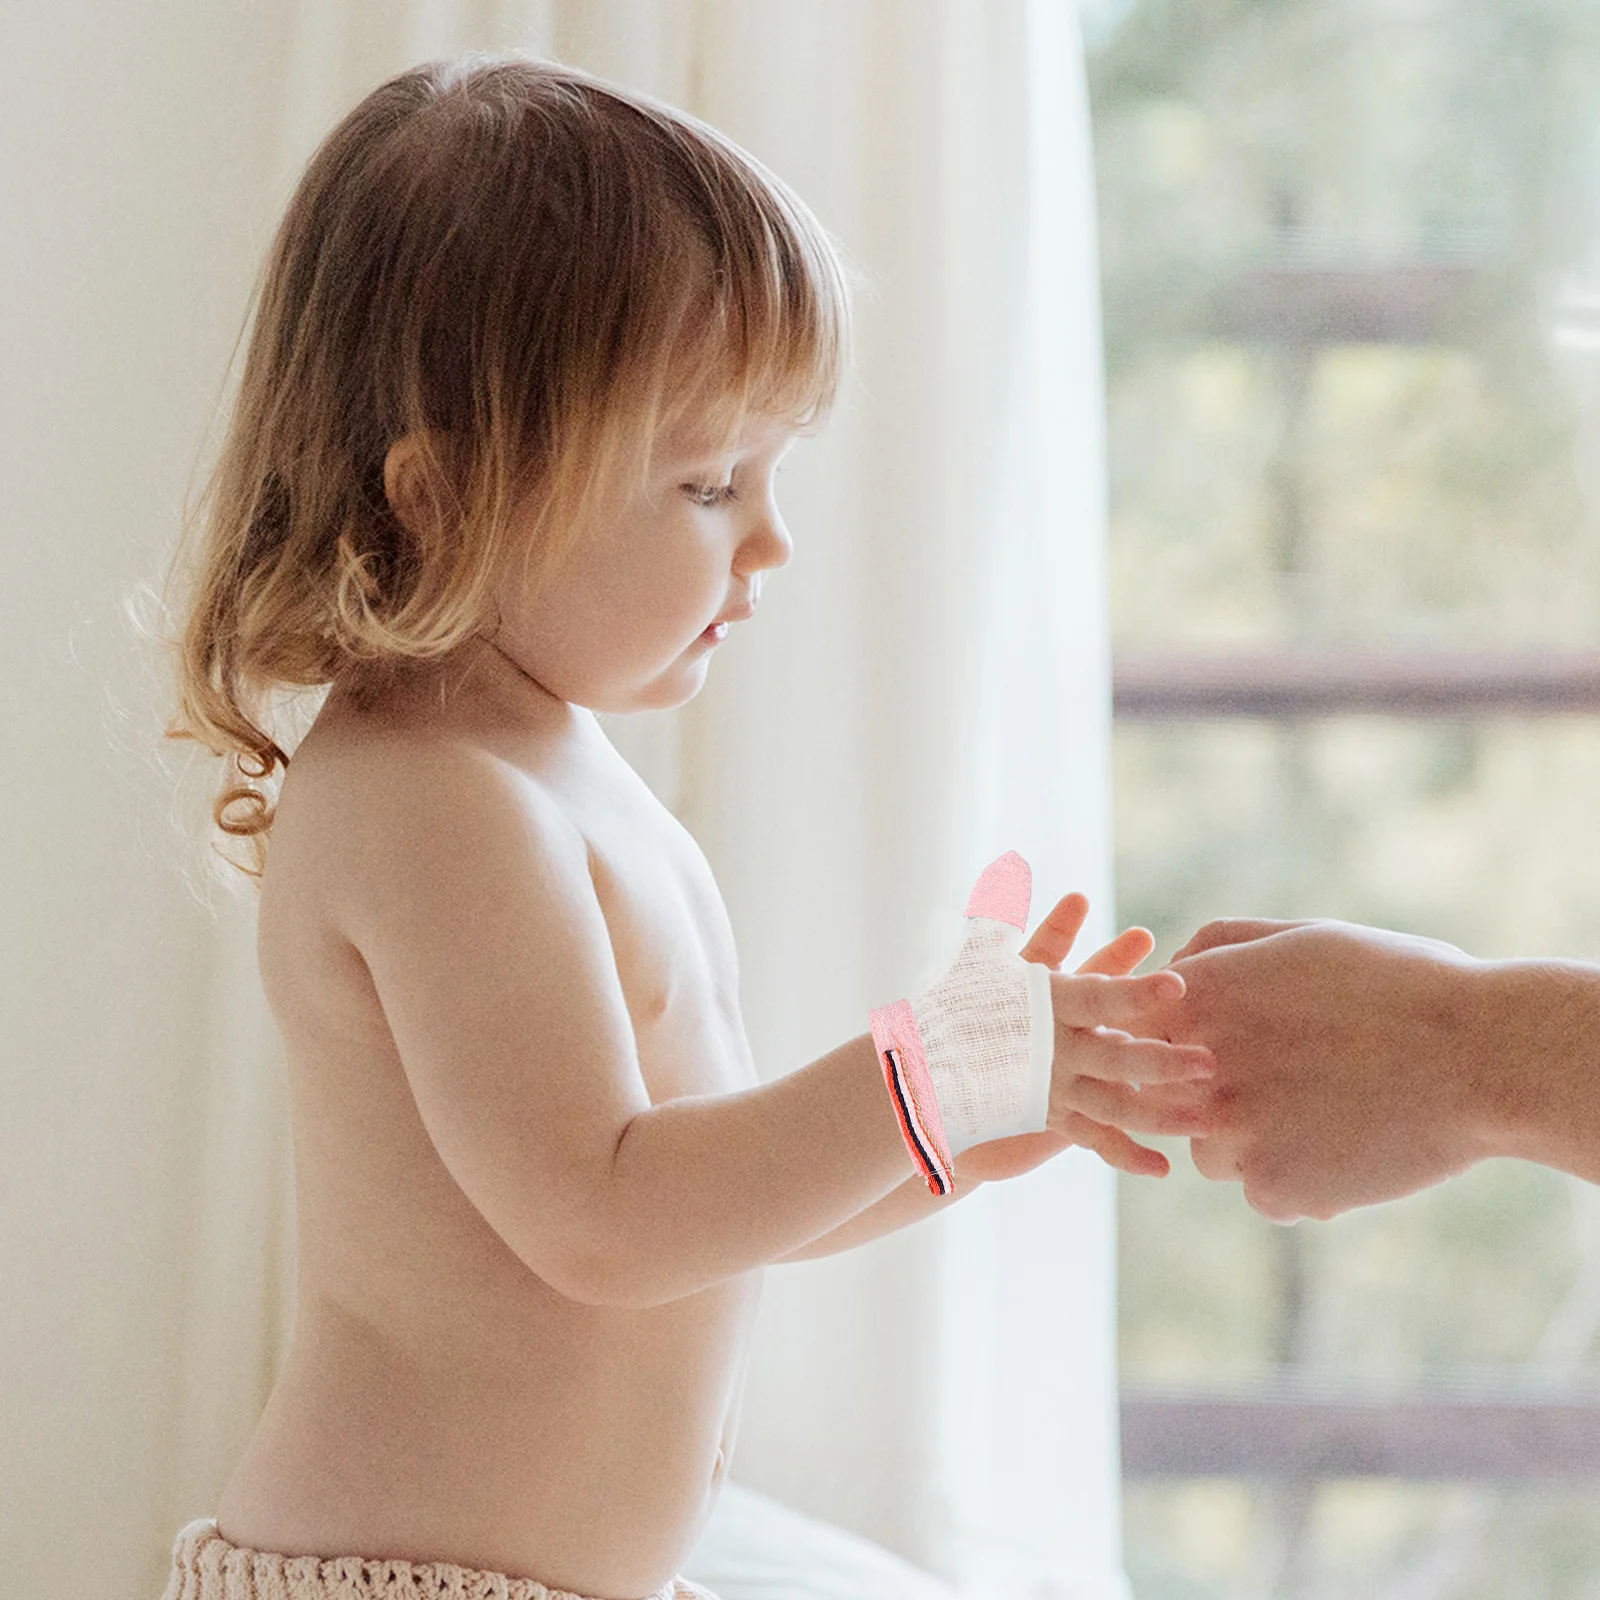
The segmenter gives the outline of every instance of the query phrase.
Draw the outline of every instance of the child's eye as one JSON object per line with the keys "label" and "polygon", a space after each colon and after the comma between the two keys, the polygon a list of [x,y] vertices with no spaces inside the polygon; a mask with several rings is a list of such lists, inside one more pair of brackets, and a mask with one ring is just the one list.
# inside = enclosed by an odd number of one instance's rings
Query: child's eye
{"label": "child's eye", "polygon": [[713,508],[735,499],[735,492],[731,482],[726,484],[716,485],[701,485],[689,483],[681,485],[682,490],[695,504],[704,508]]}

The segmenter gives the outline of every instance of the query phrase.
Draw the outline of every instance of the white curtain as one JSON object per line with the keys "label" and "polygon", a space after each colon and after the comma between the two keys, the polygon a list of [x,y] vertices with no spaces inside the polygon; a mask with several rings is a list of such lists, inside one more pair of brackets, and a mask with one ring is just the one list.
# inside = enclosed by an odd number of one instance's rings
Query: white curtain
{"label": "white curtain", "polygon": [[[782,491],[798,554],[770,584],[759,621],[723,649],[706,692],[681,714],[610,722],[612,735],[703,842],[727,897],[741,948],[746,1014],[762,1071],[781,1074],[861,1029],[869,1005],[908,991],[949,948],[968,881],[992,855],[1017,847],[1033,862],[1039,899],[1083,887],[1108,928],[1107,707],[1100,400],[1087,125],[1075,14],[1068,0],[301,0],[246,6],[27,0],[0,23],[0,105],[23,222],[4,259],[7,482],[6,556],[28,578],[5,592],[12,750],[27,752],[31,781],[5,786],[6,1094],[0,1182],[21,1228],[7,1229],[5,1354],[13,1388],[0,1517],[16,1591],[118,1597],[153,1590],[176,1523],[210,1508],[281,1353],[290,1285],[287,1147],[276,1048],[254,978],[247,905],[205,916],[177,884],[164,775],[141,755],[159,717],[116,615],[116,593],[157,564],[249,277],[298,165],[341,110],[394,69],[459,49],[524,45],[658,93],[723,127],[796,185],[865,269],[858,372],[836,421],[786,467]],[[904,1235],[832,1260],[771,1271],[734,1477],[877,1540],[978,1597],[1120,1596],[1110,1180],[1077,1152]]]}

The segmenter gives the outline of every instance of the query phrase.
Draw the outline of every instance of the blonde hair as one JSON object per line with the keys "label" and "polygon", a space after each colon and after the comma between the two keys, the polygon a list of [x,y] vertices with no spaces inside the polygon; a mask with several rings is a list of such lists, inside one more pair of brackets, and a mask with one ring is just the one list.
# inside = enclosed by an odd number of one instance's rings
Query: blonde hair
{"label": "blonde hair", "polygon": [[[211,814],[222,834],[249,841],[251,864],[224,858],[259,881],[276,803],[269,789],[290,760],[272,732],[274,693],[350,679],[360,693],[405,661],[441,657],[484,628],[514,520],[530,571],[554,569],[601,478],[690,406],[714,435],[755,409],[814,426],[831,404],[846,357],[848,314],[844,272],[831,241],[801,200],[749,156],[697,119],[574,70],[509,54],[431,63],[399,75],[372,92],[334,128],[309,162],[282,219],[256,287],[243,367],[216,463],[184,530],[167,583],[187,577],[186,614],[175,639],[178,711],[166,736],[196,740],[229,764]],[[398,518],[385,493],[388,448],[412,438],[420,500],[432,514]]]}

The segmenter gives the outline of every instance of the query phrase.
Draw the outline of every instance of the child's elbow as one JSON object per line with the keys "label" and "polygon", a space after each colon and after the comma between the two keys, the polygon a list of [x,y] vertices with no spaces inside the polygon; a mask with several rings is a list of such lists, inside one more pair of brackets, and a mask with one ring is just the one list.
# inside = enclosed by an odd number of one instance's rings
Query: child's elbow
{"label": "child's elbow", "polygon": [[617,1270],[616,1264],[597,1256],[582,1256],[566,1260],[557,1268],[540,1274],[546,1284],[565,1298],[579,1304],[596,1307],[625,1307],[628,1302],[626,1277]]}
{"label": "child's elbow", "polygon": [[622,1310],[646,1310],[670,1303],[688,1292],[636,1274],[628,1274],[612,1263],[591,1265],[565,1275],[563,1282],[550,1284],[568,1299],[584,1305]]}
{"label": "child's elbow", "polygon": [[595,1239],[562,1251],[560,1259],[532,1269],[551,1290],[578,1304],[622,1310],[646,1310],[682,1297],[683,1291],[663,1281],[661,1274],[630,1258],[629,1253],[611,1241]]}
{"label": "child's elbow", "polygon": [[526,1209],[502,1216],[496,1230],[526,1268],[550,1290],[577,1304],[626,1310],[641,1310],[664,1305],[710,1285],[686,1280],[683,1263],[672,1260],[671,1239],[663,1239],[654,1219],[641,1227],[636,1216],[617,1204],[615,1192],[600,1186],[551,1215],[551,1208]]}

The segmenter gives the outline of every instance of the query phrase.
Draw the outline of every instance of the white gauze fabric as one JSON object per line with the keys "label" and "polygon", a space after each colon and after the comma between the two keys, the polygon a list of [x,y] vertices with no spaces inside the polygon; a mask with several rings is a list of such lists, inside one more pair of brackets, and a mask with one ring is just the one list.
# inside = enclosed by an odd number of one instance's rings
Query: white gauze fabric
{"label": "white gauze fabric", "polygon": [[948,1144],[953,1155],[981,1141],[1045,1129],[1054,1049],[1054,1023],[1048,967],[1019,958],[1023,929],[989,917],[968,917],[966,939],[950,969],[911,1002]]}

